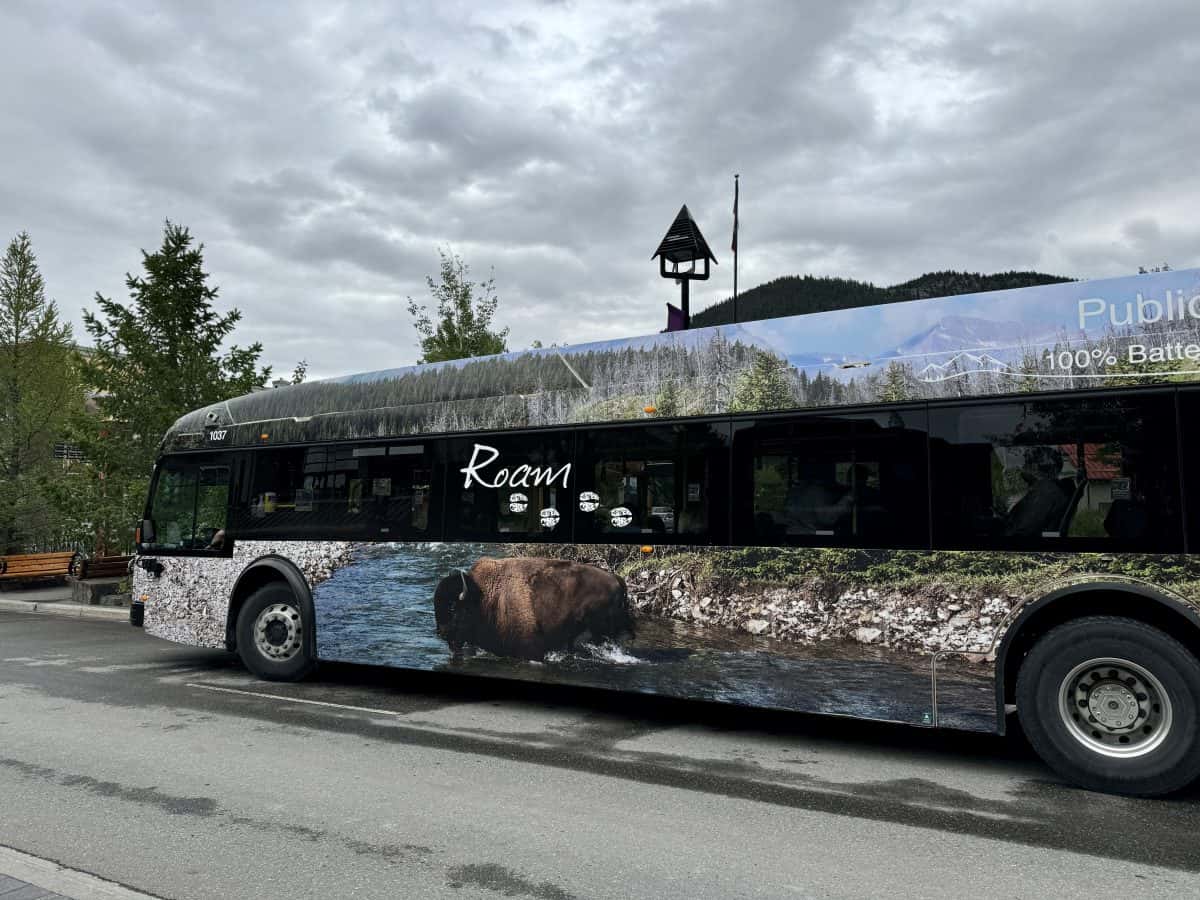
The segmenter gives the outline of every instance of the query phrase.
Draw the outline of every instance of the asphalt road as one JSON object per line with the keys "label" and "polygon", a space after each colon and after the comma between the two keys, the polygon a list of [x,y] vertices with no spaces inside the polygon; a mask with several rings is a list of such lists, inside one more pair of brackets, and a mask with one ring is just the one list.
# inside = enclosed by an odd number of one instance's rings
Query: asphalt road
{"label": "asphalt road", "polygon": [[324,666],[313,680],[292,686],[255,682],[230,655],[161,643],[121,623],[0,612],[0,844],[166,898],[564,898],[889,897],[1056,898],[1110,896],[1200,897],[1200,797],[1151,802],[1091,794],[1060,784],[1018,739],[946,733],[593,692],[341,666]]}

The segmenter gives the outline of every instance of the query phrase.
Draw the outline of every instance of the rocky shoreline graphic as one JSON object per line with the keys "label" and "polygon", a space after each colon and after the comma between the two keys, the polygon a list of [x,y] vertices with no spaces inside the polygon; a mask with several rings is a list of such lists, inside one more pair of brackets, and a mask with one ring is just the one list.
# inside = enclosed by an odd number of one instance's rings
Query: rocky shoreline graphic
{"label": "rocky shoreline graphic", "polygon": [[718,595],[701,589],[684,569],[644,569],[628,582],[631,604],[638,613],[668,617],[698,625],[730,628],[758,636],[803,643],[847,641],[925,655],[943,650],[982,655],[990,652],[1001,625],[1024,598],[1006,595],[945,593],[936,589],[918,592],[857,588],[828,594],[828,586],[816,581],[807,586],[768,589],[751,585],[744,591]]}
{"label": "rocky shoreline graphic", "polygon": [[312,589],[332,577],[337,570],[353,562],[355,552],[363,545],[355,542],[333,541],[318,541],[316,542],[288,542],[284,544],[272,544],[268,552],[280,555],[294,562],[304,575]]}
{"label": "rocky shoreline graphic", "polygon": [[331,578],[339,569],[352,563],[356,544],[342,541],[235,541],[233,554],[230,558],[197,557],[158,557],[164,573],[156,579],[140,568],[134,568],[134,595],[146,594],[152,598],[145,606],[144,628],[149,634],[180,643],[220,649],[226,647],[226,622],[229,610],[229,599],[238,578],[252,562],[265,556],[279,556],[296,564],[312,588]]}
{"label": "rocky shoreline graphic", "polygon": [[1179,556],[936,551],[890,551],[814,548],[657,547],[651,556],[633,546],[603,545],[556,547],[521,545],[512,552],[539,553],[586,562],[611,570],[625,579],[636,618],[654,617],[802,645],[837,645],[884,651],[896,656],[922,657],[947,652],[972,663],[989,662],[1000,637],[1026,603],[1074,580],[1103,576],[1107,580],[1149,581],[1190,598],[1200,593],[1200,563]]}

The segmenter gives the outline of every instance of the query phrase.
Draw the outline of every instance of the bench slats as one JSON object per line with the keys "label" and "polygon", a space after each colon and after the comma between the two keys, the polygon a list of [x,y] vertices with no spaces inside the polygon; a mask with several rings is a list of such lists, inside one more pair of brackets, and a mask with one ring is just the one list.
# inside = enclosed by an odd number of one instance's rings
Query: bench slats
{"label": "bench slats", "polygon": [[107,556],[83,560],[79,565],[79,577],[83,579],[107,577],[118,577],[127,574],[131,556]]}
{"label": "bench slats", "polygon": [[74,551],[40,554],[25,554],[0,557],[0,580],[17,580],[26,578],[63,577],[70,573],[78,555]]}

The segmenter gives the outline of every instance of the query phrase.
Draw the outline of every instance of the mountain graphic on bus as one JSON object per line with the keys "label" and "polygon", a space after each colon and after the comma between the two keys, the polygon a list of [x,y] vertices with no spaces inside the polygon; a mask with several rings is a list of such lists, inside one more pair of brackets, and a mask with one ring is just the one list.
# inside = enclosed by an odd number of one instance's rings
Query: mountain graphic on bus
{"label": "mountain graphic on bus", "polygon": [[901,343],[893,352],[898,356],[914,356],[952,352],[961,350],[1011,347],[1026,344],[1053,342],[1057,333],[1054,327],[1038,329],[1016,321],[999,321],[970,316],[950,315],[941,318],[934,325],[919,332]]}
{"label": "mountain graphic on bus", "polygon": [[[873,354],[869,359],[884,361],[909,358],[936,357],[953,353],[972,362],[971,371],[1007,372],[1012,370],[991,354],[976,355],[973,351],[1011,350],[1054,343],[1061,334],[1061,329],[1049,328],[1035,329],[1018,322],[952,315],[943,317],[931,326],[923,329],[897,345]],[[797,369],[835,368],[840,369],[861,367],[863,358],[850,354],[831,352],[804,352],[786,354],[788,364]],[[984,360],[984,368],[979,368],[973,364],[977,360]],[[951,360],[946,360],[940,365],[949,367]],[[917,377],[924,379],[924,369]]]}
{"label": "mountain graphic on bus", "polygon": [[917,373],[917,377],[922,381],[930,383],[958,378],[972,374],[991,373],[1012,374],[1013,370],[1009,364],[987,353],[975,354],[961,351],[943,363],[931,363]]}

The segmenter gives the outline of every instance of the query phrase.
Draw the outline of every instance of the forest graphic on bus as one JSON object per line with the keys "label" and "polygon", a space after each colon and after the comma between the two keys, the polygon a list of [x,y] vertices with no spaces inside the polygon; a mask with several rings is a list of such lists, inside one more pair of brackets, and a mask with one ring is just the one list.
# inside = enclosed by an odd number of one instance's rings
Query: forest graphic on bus
{"label": "forest graphic on bus", "polygon": [[1184,270],[1091,282],[1071,282],[988,293],[926,299],[562,347],[539,348],[500,355],[365,373],[248,395],[184,417],[168,436],[167,446],[200,447],[215,429],[227,430],[223,445],[257,444],[261,424],[271,423],[273,440],[317,440],[346,434],[343,417],[352,414],[360,436],[545,426],[580,422],[638,420],[651,405],[659,416],[693,415],[1128,385],[1200,376],[1200,270]]}

